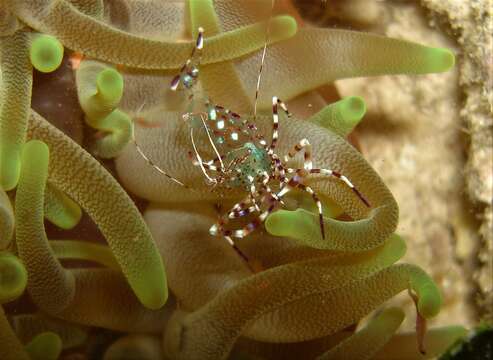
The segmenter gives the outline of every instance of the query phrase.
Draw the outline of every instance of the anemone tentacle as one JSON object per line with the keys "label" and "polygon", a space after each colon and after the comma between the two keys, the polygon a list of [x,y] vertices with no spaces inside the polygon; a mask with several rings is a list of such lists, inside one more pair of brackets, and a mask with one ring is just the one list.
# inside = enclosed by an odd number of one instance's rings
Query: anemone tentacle
{"label": "anemone tentacle", "polygon": [[[287,101],[301,94],[340,79],[354,77],[399,74],[412,74],[416,75],[448,71],[454,64],[454,55],[447,49],[430,47],[403,40],[385,37],[373,34],[354,31],[334,29],[324,29],[304,27],[300,29],[296,35],[282,42],[270,46],[268,62],[270,71],[266,72],[263,82],[263,93],[258,104],[264,109],[268,109],[270,105],[270,99],[274,94]],[[253,93],[256,83],[256,75],[260,59],[258,54],[238,60],[237,66],[238,74],[249,91]]]}
{"label": "anemone tentacle", "polygon": [[48,331],[58,334],[62,342],[63,349],[67,349],[80,346],[85,343],[88,337],[88,329],[82,326],[73,324],[49,317],[47,315],[39,313],[35,313],[33,314],[28,314],[14,315],[11,319],[12,327],[22,343],[28,343],[37,335]]}
{"label": "anemone tentacle", "polygon": [[132,121],[128,115],[119,109],[116,108],[122,98],[124,87],[123,77],[117,70],[105,64],[91,60],[82,61],[76,72],[76,78],[79,101],[86,115],[86,122],[91,126],[107,134],[97,139],[94,145],[94,154],[104,158],[111,158],[117,156],[122,149],[129,143],[132,137],[133,130]]}
{"label": "anemone tentacle", "polygon": [[11,36],[2,38],[0,42],[0,67],[2,74],[0,93],[1,102],[0,107],[0,185],[5,191],[15,188],[19,178],[22,147],[25,141],[30,107],[32,88],[32,67],[29,57],[29,52],[31,40],[29,33],[24,29],[19,29]]}
{"label": "anemone tentacle", "polygon": [[48,241],[44,228],[44,213],[43,209],[45,188],[48,175],[49,149],[46,144],[38,140],[30,140],[24,147],[22,155],[22,167],[16,197],[16,242],[19,254],[26,266],[28,274],[28,291],[35,304],[41,309],[47,312],[56,314],[68,306],[72,300],[75,292],[75,280],[71,274],[66,272],[54,256],[48,245]]}
{"label": "anemone tentacle", "polygon": [[375,356],[375,360],[392,360],[397,358],[404,360],[427,359],[434,359],[441,355],[452,345],[462,338],[466,336],[468,331],[462,326],[453,325],[434,328],[427,331],[424,341],[426,345],[426,354],[420,353],[416,345],[417,339],[416,332],[407,332],[401,333],[392,338]]}
{"label": "anemone tentacle", "polygon": [[31,359],[32,360],[57,360],[62,352],[62,340],[56,333],[48,331],[41,333],[36,336],[27,344],[25,348]]}
{"label": "anemone tentacle", "polygon": [[69,196],[83,208],[95,222],[108,242],[111,249],[123,272],[140,301],[146,306],[153,309],[157,309],[163,306],[168,296],[164,267],[151,236],[138,210],[125,192],[116,181],[100,164],[78,145],[43,119],[43,118],[32,110],[29,125],[29,138],[44,140],[51,149],[52,156],[49,168],[49,181]]}
{"label": "anemone tentacle", "polygon": [[94,262],[116,271],[121,270],[111,251],[106,245],[85,241],[69,240],[58,240],[50,240],[50,246],[58,259],[71,259],[84,260]]}
{"label": "anemone tentacle", "polygon": [[25,267],[18,257],[11,253],[4,251],[0,251],[0,304],[6,303],[15,299],[22,295],[27,285],[27,272]]}
{"label": "anemone tentacle", "polygon": [[6,317],[3,307],[0,304],[0,347],[2,350],[2,358],[6,360],[30,360],[29,355],[25,352],[24,348],[18,339],[10,326],[9,322]]}
{"label": "anemone tentacle", "polygon": [[384,310],[369,321],[366,326],[321,356],[316,359],[319,360],[344,359],[351,360],[367,360],[372,359],[376,352],[386,344],[398,329],[405,317],[404,312],[398,308],[389,308]]}
{"label": "anemone tentacle", "polygon": [[47,183],[46,187],[44,203],[44,215],[50,222],[63,229],[70,229],[76,226],[79,222],[82,216],[82,211],[78,204],[76,203],[65,194],[49,183]]}
{"label": "anemone tentacle", "polygon": [[14,214],[12,206],[10,199],[4,190],[0,186],[0,251],[8,247],[10,243],[13,236],[14,228]]}
{"label": "anemone tentacle", "polygon": [[366,111],[366,106],[364,100],[360,97],[354,96],[350,96],[334,103],[328,105],[308,119],[306,120],[317,124],[341,136],[346,137],[362,119]]}
{"label": "anemone tentacle", "polygon": [[[298,283],[298,274],[289,276],[289,283],[279,288],[279,281],[271,281],[268,277],[281,274],[288,265],[280,267],[277,271],[270,270],[243,281],[242,285],[234,287],[220,295],[201,309],[191,314],[176,312],[168,325],[165,342],[166,348],[177,359],[225,359],[236,340],[251,322],[263,314],[297,299],[305,299],[312,302],[317,296],[326,300],[326,317],[324,323],[328,333],[343,329],[374,309],[385,300],[410,287],[418,293],[418,307],[420,314],[426,318],[433,317],[440,310],[441,298],[437,288],[424,271],[415,266],[407,264],[395,265],[362,279],[351,282],[339,288],[328,284],[334,281],[328,272],[319,278],[312,278],[310,282]],[[340,311],[334,312],[334,307]]]}
{"label": "anemone tentacle", "polygon": [[42,34],[36,34],[32,36],[30,51],[30,59],[34,68],[43,73],[47,73],[55,71],[61,64],[63,57],[64,50],[63,46],[55,37]]}
{"label": "anemone tentacle", "polygon": [[[89,56],[109,62],[133,67],[151,69],[176,69],[180,67],[190,54],[194,42],[171,42],[149,39],[128,33],[81,12],[67,0],[52,0],[39,2],[35,0],[9,0],[11,8],[20,19],[33,28],[39,31],[56,36],[66,46]],[[207,39],[205,43],[209,51],[202,57],[202,63],[206,64],[230,60],[243,56],[259,49],[263,44],[264,28],[262,24],[253,24]],[[296,30],[296,23],[290,16],[279,16],[273,20],[277,28],[283,31],[276,31],[272,38],[272,42],[278,41],[291,36]],[[98,34],[97,38],[92,34]]]}

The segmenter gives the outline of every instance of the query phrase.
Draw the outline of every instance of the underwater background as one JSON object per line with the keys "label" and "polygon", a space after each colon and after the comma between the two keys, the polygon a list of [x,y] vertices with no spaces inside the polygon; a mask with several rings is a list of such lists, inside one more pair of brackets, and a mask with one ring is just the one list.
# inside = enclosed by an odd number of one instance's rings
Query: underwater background
{"label": "underwater background", "polygon": [[0,359],[459,359],[492,359],[493,222],[492,9],[488,1],[436,0],[407,1],[341,0],[0,0]]}

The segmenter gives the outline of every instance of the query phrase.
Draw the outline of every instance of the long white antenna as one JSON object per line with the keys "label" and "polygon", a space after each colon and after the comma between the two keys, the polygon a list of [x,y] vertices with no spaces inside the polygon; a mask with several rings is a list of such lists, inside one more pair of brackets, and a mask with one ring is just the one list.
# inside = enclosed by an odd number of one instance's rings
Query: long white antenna
{"label": "long white antenna", "polygon": [[266,34],[265,39],[262,55],[260,67],[258,75],[257,83],[256,88],[254,104],[254,108],[253,121],[257,120],[256,119],[257,111],[257,105],[260,88],[261,78],[266,55],[267,45],[269,40],[270,32],[271,21],[273,16],[275,1],[276,0],[272,0],[271,5],[271,9],[267,24]]}

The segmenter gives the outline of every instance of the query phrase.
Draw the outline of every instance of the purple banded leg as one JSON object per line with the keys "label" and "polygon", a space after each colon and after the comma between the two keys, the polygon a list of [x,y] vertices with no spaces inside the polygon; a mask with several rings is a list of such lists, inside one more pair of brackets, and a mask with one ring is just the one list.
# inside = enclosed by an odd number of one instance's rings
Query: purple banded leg
{"label": "purple banded leg", "polygon": [[229,230],[225,229],[225,225],[229,222],[229,220],[241,217],[257,211],[256,207],[252,206],[247,206],[254,202],[251,195],[245,199],[241,202],[235,204],[227,214],[220,217],[217,223],[211,226],[209,233],[213,236],[222,235],[242,258],[247,262],[249,262],[248,257],[237,247],[232,238],[237,236],[235,236],[236,231]]}
{"label": "purple banded leg", "polygon": [[[298,188],[310,194],[317,207],[319,215],[319,220],[321,231],[322,238],[325,239],[325,232],[324,227],[322,206],[321,202],[315,192],[310,187],[303,184],[301,182],[303,170],[299,170],[301,171],[296,171],[296,174],[290,179],[286,187],[280,190],[277,196],[281,198],[294,188]],[[293,169],[289,169],[291,172],[295,172]]]}
{"label": "purple banded leg", "polygon": [[294,146],[288,153],[289,154],[285,156],[284,161],[287,162],[291,159],[298,153],[303,150],[304,150],[304,168],[305,170],[309,170],[313,168],[312,159],[312,149],[311,145],[307,139],[302,139],[299,143]]}
{"label": "purple banded leg", "polygon": [[270,177],[267,172],[264,172],[263,174],[264,178],[261,185],[264,190],[268,195],[269,196],[276,201],[278,201],[279,203],[280,200],[275,193],[273,193],[271,188],[268,186],[269,180],[270,182]]}
{"label": "purple banded leg", "polygon": [[336,171],[328,169],[311,169],[310,168],[309,173],[314,174],[320,174],[324,175],[333,176],[343,181],[358,197],[367,207],[371,207],[370,203],[352,183],[347,177]]}
{"label": "purple banded leg", "polygon": [[250,197],[254,207],[256,210],[256,211],[260,212],[260,208],[257,203],[256,199],[255,199],[257,192],[255,185],[252,183],[250,187],[250,193],[251,197]]}
{"label": "purple banded leg", "polygon": [[271,204],[268,209],[261,213],[261,215],[256,219],[249,223],[241,229],[240,230],[236,230],[231,234],[236,238],[243,238],[245,237],[254,231],[264,222],[267,217],[275,208],[275,204]]}
{"label": "purple banded leg", "polygon": [[284,102],[283,102],[275,96],[274,96],[272,100],[273,122],[273,129],[271,145],[270,144],[269,153],[273,155],[273,150],[275,149],[278,139],[279,120],[278,107],[279,106],[281,107],[283,111],[287,114],[288,117],[291,117],[291,113],[288,111],[287,107]]}
{"label": "purple banded leg", "polygon": [[270,196],[271,201],[269,207],[260,214],[258,218],[249,223],[240,230],[236,230],[232,232],[232,236],[236,238],[243,238],[245,237],[257,229],[265,220],[270,213],[275,209],[277,204],[281,201],[276,199],[278,197]]}
{"label": "purple banded leg", "polygon": [[315,192],[310,187],[305,185],[301,183],[296,184],[296,188],[298,188],[309,193],[310,194],[318,209],[319,217],[319,221],[321,232],[322,238],[325,239],[324,221],[323,216],[322,206],[321,202]]}
{"label": "purple banded leg", "polygon": [[279,179],[280,183],[280,188],[282,188],[287,184],[288,180],[286,176],[286,172],[283,165],[281,161],[275,153],[271,154],[271,157],[274,163],[274,167],[278,174]]}

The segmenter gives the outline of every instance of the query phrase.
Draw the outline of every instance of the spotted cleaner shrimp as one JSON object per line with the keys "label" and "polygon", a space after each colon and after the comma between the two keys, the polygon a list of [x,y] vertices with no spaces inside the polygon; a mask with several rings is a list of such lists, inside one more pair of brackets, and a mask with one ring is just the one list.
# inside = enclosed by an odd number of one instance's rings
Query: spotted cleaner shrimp
{"label": "spotted cleaner shrimp", "polygon": [[[216,189],[239,189],[245,192],[246,196],[218,219],[209,229],[211,235],[224,237],[242,258],[248,263],[249,259],[237,246],[234,239],[244,238],[262,225],[270,213],[284,205],[283,197],[293,189],[304,191],[310,195],[317,207],[322,238],[325,238],[322,204],[318,196],[310,186],[304,184],[304,180],[311,174],[318,174],[335,177],[346,184],[366,206],[370,207],[369,202],[345,175],[332,169],[314,168],[312,162],[312,146],[306,138],[298,142],[283,158],[275,152],[279,136],[279,107],[288,117],[292,117],[285,103],[274,95],[272,99],[272,136],[269,142],[258,130],[255,123],[260,82],[265,56],[269,28],[267,27],[266,41],[264,46],[255,95],[254,113],[251,121],[237,113],[213,103],[208,99],[204,99],[201,103],[202,108],[199,112],[194,105],[196,97],[193,91],[199,75],[200,54],[204,44],[204,28],[199,28],[196,42],[190,57],[170,83],[171,90],[175,91],[181,86],[189,92],[188,99],[190,105],[187,112],[183,114],[183,119],[190,124],[190,136],[192,148],[189,153],[192,164],[200,168],[208,185]],[[194,133],[200,129],[204,132],[216,156],[213,160],[204,161],[197,148]],[[134,138],[134,145],[141,156],[160,173],[181,186],[189,188],[186,184],[175,178],[153,162],[142,150]],[[256,215],[250,222],[238,229],[229,229],[227,225],[231,220],[242,218],[249,215]],[[303,151],[304,158],[303,168],[292,168],[287,166],[288,161]]]}

